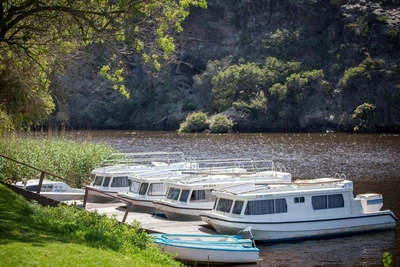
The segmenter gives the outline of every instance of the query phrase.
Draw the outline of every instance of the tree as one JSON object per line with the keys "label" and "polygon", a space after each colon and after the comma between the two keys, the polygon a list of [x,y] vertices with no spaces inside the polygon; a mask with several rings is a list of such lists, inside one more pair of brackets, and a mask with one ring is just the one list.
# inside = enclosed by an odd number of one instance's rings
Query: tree
{"label": "tree", "polygon": [[375,105],[373,104],[368,103],[364,103],[360,105],[354,110],[352,117],[352,118],[356,120],[358,124],[354,127],[354,131],[359,132],[372,132],[376,130],[375,121],[377,117],[377,109]]}
{"label": "tree", "polygon": [[0,5],[0,120],[0,131],[17,127],[26,127],[47,118],[54,108],[54,104],[49,87],[51,80],[62,68],[67,59],[79,56],[85,47],[100,43],[109,45],[107,58],[104,59],[104,65],[99,72],[114,83],[114,87],[127,97],[128,94],[123,86],[123,63],[120,57],[133,51],[141,53],[144,61],[152,64],[155,69],[160,69],[162,61],[166,61],[172,57],[175,48],[173,36],[176,31],[182,31],[181,23],[189,14],[190,6],[206,7],[206,0],[160,1],[155,0],[143,1],[137,0],[131,1],[87,0],[50,0],[46,1],[32,0],[3,0]]}
{"label": "tree", "polygon": [[246,63],[248,64],[237,65],[233,65],[222,71],[212,78],[212,84],[213,86],[212,91],[214,94],[213,104],[215,109],[220,112],[225,110],[231,107],[234,102],[242,102],[249,103],[252,99],[258,95],[261,89],[261,85],[263,84],[263,74],[261,69],[254,63]]}

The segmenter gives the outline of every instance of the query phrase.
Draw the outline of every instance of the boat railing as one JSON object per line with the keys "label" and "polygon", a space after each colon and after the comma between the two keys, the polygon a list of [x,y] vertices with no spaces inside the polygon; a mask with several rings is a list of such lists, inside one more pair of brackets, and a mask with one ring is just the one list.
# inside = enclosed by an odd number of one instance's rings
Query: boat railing
{"label": "boat railing", "polygon": [[114,153],[110,155],[104,160],[95,166],[95,168],[105,167],[119,164],[132,165],[154,165],[154,163],[163,163],[167,165],[180,162],[185,162],[186,160],[184,156],[183,152],[140,152],[136,153]]}
{"label": "boat railing", "polygon": [[275,167],[273,160],[256,160],[249,158],[235,158],[233,159],[222,159],[202,160],[190,159],[190,161],[198,164],[198,169],[192,171],[193,173],[198,172],[202,172],[202,173],[206,172],[211,174],[214,173],[218,174],[222,172],[227,173],[259,172],[269,170],[274,171]]}
{"label": "boat railing", "polygon": [[217,190],[235,195],[250,193],[253,193],[264,190],[283,188],[296,188],[296,190],[298,186],[317,186],[319,187],[337,185],[347,180],[344,179],[331,177],[333,178],[327,178],[324,181],[323,178],[311,179],[300,179],[293,182],[286,183],[282,183],[278,182],[276,183],[272,182],[265,185],[260,184],[250,183],[242,185],[223,188],[222,189]]}

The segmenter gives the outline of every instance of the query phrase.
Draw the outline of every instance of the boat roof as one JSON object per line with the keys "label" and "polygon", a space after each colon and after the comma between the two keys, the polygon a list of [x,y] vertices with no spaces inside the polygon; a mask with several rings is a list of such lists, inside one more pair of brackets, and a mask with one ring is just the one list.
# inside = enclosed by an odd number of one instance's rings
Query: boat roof
{"label": "boat roof", "polygon": [[316,178],[318,179],[304,180],[298,180],[291,183],[283,184],[276,184],[262,185],[253,183],[249,183],[244,185],[229,187],[213,191],[214,195],[221,196],[233,195],[238,196],[263,195],[284,194],[298,194],[332,190],[353,191],[353,182],[348,180],[333,178]]}
{"label": "boat roof", "polygon": [[285,183],[291,182],[291,175],[285,177],[277,176],[264,176],[260,175],[256,176],[243,176],[224,174],[212,174],[214,175],[197,176],[199,175],[191,176],[190,178],[179,181],[170,182],[166,182],[169,186],[177,188],[214,188],[222,186],[227,187],[225,186],[240,184],[246,184],[250,183],[259,184]]}

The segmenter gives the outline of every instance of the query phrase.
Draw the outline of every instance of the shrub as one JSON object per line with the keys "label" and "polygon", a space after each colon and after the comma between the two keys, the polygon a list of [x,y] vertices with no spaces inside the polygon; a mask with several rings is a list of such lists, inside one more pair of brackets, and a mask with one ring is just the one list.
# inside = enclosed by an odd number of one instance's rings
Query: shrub
{"label": "shrub", "polygon": [[357,120],[359,124],[354,127],[354,131],[367,132],[376,130],[375,129],[375,120],[377,116],[376,111],[376,106],[372,104],[368,103],[364,103],[364,104],[358,106],[354,112],[352,116],[352,118]]}
{"label": "shrub", "polygon": [[210,131],[213,133],[227,133],[231,132],[233,125],[233,124],[232,120],[231,120],[224,115],[220,114],[219,114],[212,116],[210,123]]}
{"label": "shrub", "polygon": [[207,115],[204,112],[200,111],[199,112],[195,112],[188,115],[183,123],[181,123],[178,132],[182,133],[183,132],[201,132],[207,129],[208,127],[207,119]]}

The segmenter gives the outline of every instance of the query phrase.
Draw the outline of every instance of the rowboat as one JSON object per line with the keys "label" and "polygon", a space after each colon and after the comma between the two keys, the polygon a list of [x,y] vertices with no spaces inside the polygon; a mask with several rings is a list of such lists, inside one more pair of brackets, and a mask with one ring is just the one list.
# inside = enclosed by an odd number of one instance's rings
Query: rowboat
{"label": "rowboat", "polygon": [[233,234],[244,227],[251,226],[255,241],[272,242],[322,237],[394,229],[396,225],[397,219],[391,210],[381,210],[383,203],[383,198],[381,194],[375,193],[358,194],[355,198],[353,194],[353,182],[341,177],[332,177],[297,181],[284,185],[270,185],[266,186],[251,184],[212,191],[216,198],[212,211],[200,213],[201,219],[210,225],[218,232],[222,234]]}
{"label": "rowboat", "polygon": [[259,260],[259,250],[251,239],[244,239],[240,236],[236,235],[226,235],[184,234],[150,234],[155,238],[154,243],[160,247],[161,251],[176,255],[175,258],[180,261],[199,263],[252,263]]}

